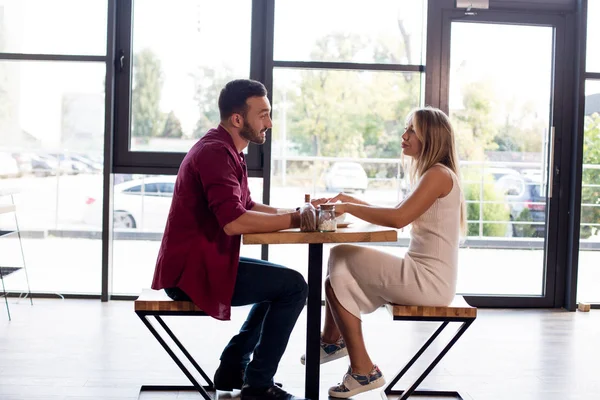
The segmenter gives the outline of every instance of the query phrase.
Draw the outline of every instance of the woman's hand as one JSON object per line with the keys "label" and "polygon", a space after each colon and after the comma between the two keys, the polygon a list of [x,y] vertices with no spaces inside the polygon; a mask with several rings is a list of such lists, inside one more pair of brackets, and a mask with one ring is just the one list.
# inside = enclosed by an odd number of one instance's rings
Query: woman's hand
{"label": "woman's hand", "polygon": [[329,200],[330,203],[334,203],[338,201],[343,203],[360,204],[365,205],[369,205],[369,204],[359,199],[349,195],[345,193],[339,193],[339,194]]}
{"label": "woman's hand", "polygon": [[340,216],[347,212],[347,208],[348,204],[346,203],[336,203],[335,206],[335,212],[336,216]]}

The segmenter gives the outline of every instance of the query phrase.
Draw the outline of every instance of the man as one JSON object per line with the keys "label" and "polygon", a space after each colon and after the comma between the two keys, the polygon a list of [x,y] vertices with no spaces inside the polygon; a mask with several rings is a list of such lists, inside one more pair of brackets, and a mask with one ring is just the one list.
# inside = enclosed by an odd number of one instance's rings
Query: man
{"label": "man", "polygon": [[271,109],[265,88],[260,82],[249,80],[235,80],[226,84],[220,94],[218,102],[221,120],[218,128],[209,130],[190,150],[181,164],[177,178],[171,207],[157,261],[152,289],[164,289],[173,300],[190,300],[209,315],[222,320],[230,320],[230,307],[254,304],[239,333],[233,337],[222,353],[220,365],[214,377],[215,388],[219,390],[242,389],[241,398],[245,400],[298,399],[274,384],[273,377],[286,347],[290,334],[307,298],[307,285],[301,274],[288,268],[263,261],[239,257],[241,234],[268,232],[299,226],[300,218],[298,212],[291,210],[282,210],[254,202],[248,189],[247,172],[243,151],[249,143],[264,144],[267,131],[273,125],[270,116]]}

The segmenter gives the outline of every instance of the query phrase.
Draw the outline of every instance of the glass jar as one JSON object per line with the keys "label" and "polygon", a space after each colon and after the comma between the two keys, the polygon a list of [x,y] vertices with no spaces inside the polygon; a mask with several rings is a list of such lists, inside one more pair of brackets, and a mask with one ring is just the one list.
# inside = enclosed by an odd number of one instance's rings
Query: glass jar
{"label": "glass jar", "polygon": [[337,224],[335,212],[335,204],[321,204],[320,209],[318,221],[318,230],[322,232],[334,232],[337,228]]}

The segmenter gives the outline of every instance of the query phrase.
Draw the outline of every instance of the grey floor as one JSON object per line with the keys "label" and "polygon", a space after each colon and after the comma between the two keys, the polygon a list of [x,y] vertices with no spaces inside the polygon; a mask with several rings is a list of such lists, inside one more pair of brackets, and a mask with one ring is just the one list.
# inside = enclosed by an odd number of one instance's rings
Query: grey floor
{"label": "grey floor", "polygon": [[[133,303],[120,301],[104,303],[94,300],[35,300],[33,307],[25,300],[8,299],[13,319],[8,322],[2,298],[0,313],[0,399],[201,399],[198,394],[186,392],[157,393],[139,392],[141,384],[187,384],[184,377],[133,312]],[[428,388],[461,390],[469,400],[534,400],[600,399],[600,311],[570,313],[562,310],[480,310],[477,321],[423,384]],[[364,317],[365,336],[372,357],[388,378],[392,377],[436,327],[430,323],[392,322],[384,309]],[[178,317],[168,321],[185,344],[211,376],[217,366],[219,353],[229,338],[241,325],[248,308],[235,309],[232,322],[220,322],[203,317],[189,318]],[[276,377],[290,391],[296,394],[303,393],[304,368],[298,361],[303,352],[305,317],[304,313],[298,322]],[[327,387],[339,382],[348,362],[343,359],[322,366],[321,398],[326,398]],[[381,394],[373,392],[355,396],[359,399],[379,399]],[[219,399],[235,398],[238,393],[220,393]]]}

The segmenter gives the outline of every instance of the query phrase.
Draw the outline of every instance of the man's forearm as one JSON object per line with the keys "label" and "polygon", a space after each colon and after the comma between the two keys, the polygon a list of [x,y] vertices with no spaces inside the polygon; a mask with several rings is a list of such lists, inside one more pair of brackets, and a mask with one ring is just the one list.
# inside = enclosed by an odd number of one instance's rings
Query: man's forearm
{"label": "man's forearm", "polygon": [[291,213],[295,211],[294,209],[276,208],[271,206],[258,203],[255,203],[255,205],[252,209],[252,211],[260,212],[270,214],[284,214]]}
{"label": "man's forearm", "polygon": [[299,226],[300,220],[299,213],[295,212],[292,213],[278,214],[267,213],[254,211],[254,207],[252,211],[248,211],[224,227],[225,232],[229,235],[237,235],[249,233],[256,233],[273,232],[285,229],[297,227]]}

